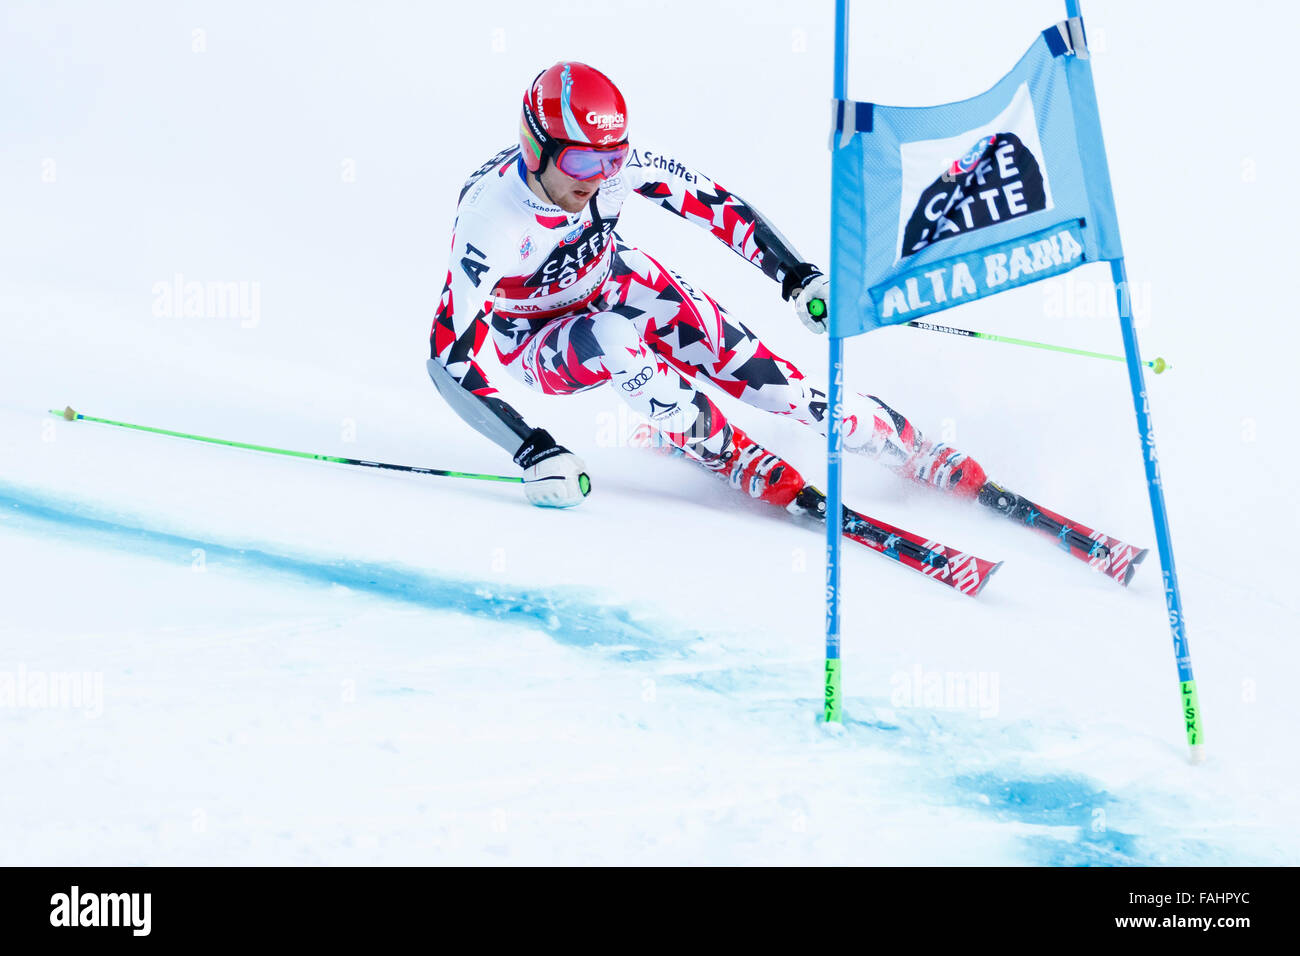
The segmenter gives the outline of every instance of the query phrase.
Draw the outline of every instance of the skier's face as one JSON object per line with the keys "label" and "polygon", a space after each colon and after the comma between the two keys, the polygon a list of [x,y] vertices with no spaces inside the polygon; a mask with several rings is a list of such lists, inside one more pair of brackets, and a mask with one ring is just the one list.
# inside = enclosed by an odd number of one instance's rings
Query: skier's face
{"label": "skier's face", "polygon": [[553,162],[547,164],[540,177],[546,191],[554,202],[567,212],[572,213],[580,212],[587,204],[598,190],[603,180],[603,176],[590,180],[577,180],[560,171]]}

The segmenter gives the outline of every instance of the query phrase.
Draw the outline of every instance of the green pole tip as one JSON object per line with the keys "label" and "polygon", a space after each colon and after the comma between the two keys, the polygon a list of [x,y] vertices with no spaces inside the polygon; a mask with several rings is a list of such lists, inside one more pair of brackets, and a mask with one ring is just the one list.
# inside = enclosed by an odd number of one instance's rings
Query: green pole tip
{"label": "green pole tip", "polygon": [[1158,357],[1152,362],[1152,367],[1154,374],[1160,374],[1168,368],[1170,367],[1163,358]]}
{"label": "green pole tip", "polygon": [[809,304],[809,314],[815,318],[819,318],[826,314],[826,306],[824,300],[819,298],[811,300]]}
{"label": "green pole tip", "polygon": [[582,493],[585,496],[589,495],[591,486],[590,479],[588,475],[584,472],[579,475],[579,486]]}

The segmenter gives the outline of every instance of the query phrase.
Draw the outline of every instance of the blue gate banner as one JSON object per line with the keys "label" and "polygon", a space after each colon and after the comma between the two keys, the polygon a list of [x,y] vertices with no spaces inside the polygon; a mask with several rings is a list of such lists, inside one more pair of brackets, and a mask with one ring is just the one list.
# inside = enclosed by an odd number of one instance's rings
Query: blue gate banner
{"label": "blue gate banner", "polygon": [[851,101],[834,102],[832,274],[836,282],[830,333],[847,336],[907,321],[1065,272],[1088,262],[1123,258],[1097,108],[1084,61],[1088,55],[1081,20],[1074,18],[1045,30],[1011,71],[988,92],[957,103],[915,109]]}

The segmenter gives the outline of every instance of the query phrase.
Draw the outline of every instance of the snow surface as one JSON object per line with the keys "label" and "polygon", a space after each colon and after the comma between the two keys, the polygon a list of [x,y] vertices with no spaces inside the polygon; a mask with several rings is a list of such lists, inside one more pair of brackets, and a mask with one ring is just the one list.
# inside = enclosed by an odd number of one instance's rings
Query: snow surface
{"label": "snow surface", "polygon": [[[90,674],[81,703],[0,706],[0,864],[465,863],[1295,864],[1299,859],[1296,755],[1286,685],[1297,668],[1295,386],[1296,326],[1281,298],[1295,271],[1285,204],[1297,145],[1289,99],[1294,6],[1242,3],[1167,23],[1168,4],[1087,3],[1098,89],[1145,353],[1175,367],[1149,383],[1209,752],[1205,766],[1188,765],[1155,553],[1126,593],[1026,532],[908,486],[868,462],[851,462],[846,500],[867,512],[1007,563],[977,601],[957,595],[859,548],[847,553],[844,652],[846,732],[831,736],[819,724],[822,653],[822,538],[677,461],[622,446],[633,425],[611,392],[547,400],[498,377],[505,396],[587,460],[596,490],[579,510],[532,510],[516,486],[383,473],[210,446],[49,417],[50,408],[316,452],[508,474],[514,466],[445,408],[422,369],[457,190],[464,177],[514,136],[520,91],[537,70],[563,56],[591,60],[625,87],[634,136],[689,158],[762,208],[810,258],[826,262],[831,5],[568,2],[550,4],[289,6],[242,3],[138,4],[130,17],[97,4],[8,5],[0,50],[0,580],[0,677]],[[1130,541],[1155,545],[1123,366],[892,328],[851,342],[848,379],[974,455],[1014,489]],[[852,96],[916,105],[985,90],[1061,10],[1055,2],[855,4]],[[645,203],[629,202],[619,231],[713,293],[776,349],[820,379],[825,345],[804,333],[766,279],[705,234]],[[1121,349],[1104,267],[1093,267],[945,314],[951,324],[1110,352]],[[239,316],[168,314],[157,286],[184,281],[246,283],[258,306]],[[722,398],[727,414],[820,482],[820,438]],[[974,698],[926,697],[945,678],[970,680]]]}

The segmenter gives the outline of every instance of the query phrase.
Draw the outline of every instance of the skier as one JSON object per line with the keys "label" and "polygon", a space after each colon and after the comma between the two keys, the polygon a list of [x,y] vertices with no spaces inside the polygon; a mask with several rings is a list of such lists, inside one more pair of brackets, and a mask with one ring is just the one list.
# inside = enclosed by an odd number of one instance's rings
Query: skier
{"label": "skier", "polygon": [[[825,333],[829,285],[823,272],[808,261],[752,206],[673,154],[630,148],[624,97],[603,73],[577,61],[559,62],[537,76],[524,94],[519,145],[501,151],[469,178],[459,196],[448,275],[434,319],[428,373],[441,394],[465,421],[506,450],[523,471],[524,489],[533,505],[557,507],[577,506],[592,488],[582,460],[495,395],[477,356],[489,337],[504,368],[530,388],[551,395],[571,394],[609,383],[674,446],[750,495],[797,512],[825,500],[787,463],[732,424],[698,385],[703,379],[738,400],[825,432],[826,396],[704,291],[614,233],[624,199],[635,193],[708,230],[780,285],[781,293],[811,332]],[[983,467],[947,444],[928,442],[903,416],[872,396],[849,396],[843,420],[844,448],[879,460],[916,481],[972,499],[986,482]]]}

